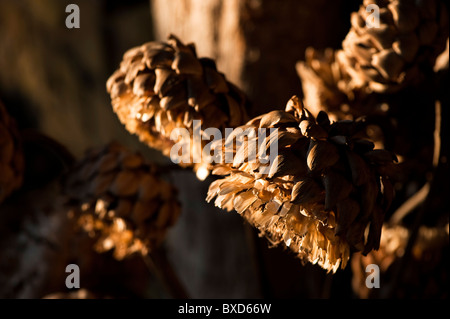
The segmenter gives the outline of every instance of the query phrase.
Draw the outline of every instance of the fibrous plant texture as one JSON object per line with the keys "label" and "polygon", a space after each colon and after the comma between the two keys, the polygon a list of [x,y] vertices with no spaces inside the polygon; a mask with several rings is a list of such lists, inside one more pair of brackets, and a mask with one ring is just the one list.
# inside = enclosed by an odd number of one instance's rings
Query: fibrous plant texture
{"label": "fibrous plant texture", "polygon": [[[266,137],[264,143],[258,140],[259,135],[251,135],[244,141],[233,143],[231,139],[222,142],[223,153],[230,152],[236,155],[234,163],[217,165],[212,174],[225,175],[223,179],[216,180],[210,185],[207,201],[215,200],[215,205],[229,211],[234,209],[256,228],[274,244],[283,243],[305,261],[318,264],[326,270],[335,272],[340,266],[344,269],[352,251],[358,250],[365,253],[378,248],[384,214],[390,205],[393,195],[393,189],[388,176],[389,171],[393,168],[395,157],[391,152],[374,148],[374,143],[359,137],[365,121],[340,121],[331,123],[326,113],[321,111],[316,118],[300,104],[297,97],[293,97],[288,103],[285,111],[273,111],[255,118],[242,127],[243,130],[274,128],[279,129]],[[275,140],[278,144],[278,155],[263,174],[260,168],[265,165],[258,159],[248,161],[249,154],[264,152]],[[258,145],[264,145],[259,149],[254,149]]]}
{"label": "fibrous plant texture", "polygon": [[[373,93],[392,93],[406,87],[421,84],[432,71],[436,58],[444,50],[449,33],[448,12],[443,2],[439,0],[420,1],[404,0],[366,0],[351,17],[351,29],[342,43],[342,49],[336,51],[329,49],[323,52],[308,48],[305,61],[297,63],[297,70],[301,79],[306,103],[314,114],[323,109],[334,113],[339,119],[349,114],[358,116],[375,110],[373,106],[357,102]],[[373,12],[374,8],[379,8],[379,20]]]}
{"label": "fibrous plant texture", "polygon": [[89,151],[84,158],[74,167],[65,180],[64,191],[66,198],[66,205],[71,218],[75,219],[80,227],[97,240],[95,249],[100,252],[114,250],[114,255],[118,260],[136,252],[145,255],[162,242],[169,227],[174,224],[180,214],[180,206],[176,198],[177,192],[175,188],[160,177],[157,166],[145,161],[142,155],[135,153],[116,143],[111,143],[102,148]]}
{"label": "fibrous plant texture", "polygon": [[[185,45],[172,34],[166,43],[162,42],[150,42],[128,50],[124,55],[120,67],[109,79],[107,83],[107,89],[111,96],[113,108],[115,112],[128,131],[138,135],[140,139],[151,147],[160,150],[164,155],[169,156],[173,145],[177,143],[187,143],[189,150],[195,146],[192,140],[193,126],[193,121],[198,120],[202,128],[200,135],[207,128],[217,128],[223,132],[224,128],[228,127],[232,128],[243,124],[247,121],[247,108],[248,102],[243,92],[231,83],[227,81],[224,75],[218,71],[214,61],[208,58],[198,58],[193,44]],[[201,167],[205,170],[207,166],[201,163],[202,159],[195,157],[199,150],[191,150],[189,158],[182,160],[181,165],[186,166],[193,166],[196,171]],[[177,128],[184,128],[188,130],[189,136],[171,137],[171,132]]]}

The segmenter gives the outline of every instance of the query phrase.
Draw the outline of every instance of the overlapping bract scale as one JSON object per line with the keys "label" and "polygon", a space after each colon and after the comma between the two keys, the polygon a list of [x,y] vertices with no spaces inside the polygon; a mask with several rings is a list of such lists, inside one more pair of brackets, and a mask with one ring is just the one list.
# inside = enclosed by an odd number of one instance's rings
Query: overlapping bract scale
{"label": "overlapping bract scale", "polygon": [[[225,176],[211,183],[208,193],[207,201],[214,201],[216,206],[229,210],[235,210],[240,214],[274,244],[283,243],[299,256],[302,260],[318,264],[326,270],[335,272],[341,266],[345,266],[352,251],[361,251],[365,253],[378,248],[384,215],[392,200],[393,188],[386,173],[394,165],[395,155],[385,150],[375,149],[373,143],[361,137],[361,131],[364,126],[364,121],[340,121],[331,123],[326,113],[321,111],[316,118],[300,104],[297,97],[293,97],[288,103],[285,111],[273,111],[249,121],[243,128],[278,128],[277,132],[266,136],[266,143],[260,143],[258,134],[246,139],[247,145],[261,145],[270,149],[269,144],[276,140],[278,144],[277,157],[268,163],[263,163],[259,157],[249,162],[248,157],[234,163],[224,163],[215,167],[213,174]],[[237,156],[246,143],[228,143],[224,141],[220,146],[223,152],[231,152]],[[247,143],[254,138],[257,143]],[[259,149],[252,152],[258,153]]]}
{"label": "overlapping bract scale", "polygon": [[71,218],[75,219],[80,227],[97,239],[96,250],[100,252],[114,250],[114,256],[118,259],[122,259],[135,252],[145,254],[155,248],[162,242],[169,227],[175,223],[180,213],[180,206],[177,200],[177,191],[172,185],[162,179],[159,175],[157,166],[145,161],[142,155],[135,153],[116,143],[112,143],[101,148],[92,150],[74,167],[65,180],[63,189],[66,200],[66,206]]}
{"label": "overlapping bract scale", "polygon": [[[248,120],[247,116],[248,100],[242,91],[226,80],[225,76],[217,70],[215,63],[211,58],[198,58],[193,44],[185,45],[172,34],[166,42],[150,42],[128,50],[124,55],[120,67],[107,81],[107,89],[111,97],[113,109],[128,131],[138,135],[140,139],[151,147],[160,150],[164,155],[169,156],[172,146],[178,142],[186,145],[189,149],[193,148],[193,120],[200,120],[201,128],[200,135],[206,128],[217,128],[222,131],[227,127],[232,128],[243,124]],[[206,168],[201,158],[196,158],[198,152],[191,150],[190,157],[179,163],[184,166],[193,166],[195,171],[200,167]],[[177,128],[188,129],[188,136],[181,136],[177,139],[171,139],[171,132]]]}

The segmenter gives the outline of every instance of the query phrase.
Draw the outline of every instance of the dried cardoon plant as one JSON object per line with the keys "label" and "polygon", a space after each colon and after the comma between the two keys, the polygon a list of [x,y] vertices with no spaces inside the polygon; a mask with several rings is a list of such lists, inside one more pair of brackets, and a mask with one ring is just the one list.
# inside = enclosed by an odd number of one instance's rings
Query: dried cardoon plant
{"label": "dried cardoon plant", "polygon": [[24,159],[22,149],[20,136],[14,119],[7,113],[6,109],[0,101],[0,203],[14,191],[18,189],[22,184],[24,171]]}
{"label": "dried cardoon plant", "polygon": [[[407,86],[416,85],[423,82],[432,71],[436,58],[445,48],[449,32],[448,13],[443,1],[439,0],[420,1],[398,0],[365,0],[358,12],[354,12],[351,17],[351,28],[343,42],[341,50],[320,52],[310,48],[306,51],[306,61],[297,63],[297,70],[300,77],[305,95],[305,103],[315,115],[321,110],[331,112],[340,119],[348,115],[360,116],[361,114],[368,115],[367,111],[374,112],[375,106],[363,100],[371,93],[392,93]],[[379,7],[379,26],[375,25],[372,12],[365,9],[371,4]]]}
{"label": "dried cardoon plant", "polygon": [[[259,135],[252,135],[238,147],[231,139],[221,142],[222,151],[236,154],[234,163],[217,165],[212,173],[226,176],[222,179],[216,180],[209,187],[207,201],[215,200],[215,205],[228,210],[235,210],[275,245],[283,242],[304,261],[318,264],[326,270],[336,272],[340,265],[344,268],[353,250],[367,252],[378,248],[384,215],[393,197],[393,189],[388,176],[394,165],[395,156],[386,150],[374,149],[374,143],[359,137],[364,121],[342,121],[331,123],[325,112],[320,112],[316,118],[300,104],[296,96],[287,103],[286,111],[273,111],[252,119],[242,129],[278,128],[263,141],[259,141]],[[264,152],[274,142],[278,143],[278,155],[263,174],[260,169],[265,165],[257,158],[249,162],[249,154]],[[259,150],[254,148],[258,145],[262,145]]]}
{"label": "dried cardoon plant", "polygon": [[180,214],[180,206],[176,198],[177,192],[174,187],[159,176],[157,166],[145,161],[142,155],[135,153],[116,143],[111,143],[101,148],[89,151],[86,155],[72,170],[65,179],[64,186],[64,193],[67,198],[66,204],[70,217],[75,219],[80,227],[97,240],[95,248],[98,252],[114,250],[114,256],[120,260],[134,253],[148,254],[162,242],[169,227],[174,224]]}
{"label": "dried cardoon plant", "polygon": [[[185,143],[190,149],[195,147],[192,138],[194,120],[198,120],[202,127],[201,134],[205,128],[218,128],[223,132],[225,127],[233,128],[243,124],[248,120],[247,115],[248,101],[243,92],[231,83],[227,81],[224,75],[218,71],[214,61],[208,58],[198,58],[193,44],[184,44],[172,34],[166,43],[162,42],[150,42],[131,49],[124,54],[120,67],[107,81],[107,89],[111,96],[114,111],[129,132],[137,134],[141,140],[153,148],[160,150],[164,155],[169,156],[172,146],[176,143]],[[193,166],[199,178],[204,180],[208,173],[207,165],[201,163],[201,158],[196,158],[197,150],[191,150],[189,159],[184,159],[180,164],[184,166]],[[177,128],[186,128],[190,134],[171,139],[171,132]]]}

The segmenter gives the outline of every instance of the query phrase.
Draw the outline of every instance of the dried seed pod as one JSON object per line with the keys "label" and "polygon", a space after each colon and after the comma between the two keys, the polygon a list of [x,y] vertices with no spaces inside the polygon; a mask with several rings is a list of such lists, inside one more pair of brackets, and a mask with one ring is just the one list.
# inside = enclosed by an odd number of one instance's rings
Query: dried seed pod
{"label": "dried seed pod", "polygon": [[176,198],[177,192],[174,187],[163,180],[158,175],[158,168],[154,165],[146,162],[142,156],[128,150],[119,144],[111,143],[102,148],[91,150],[74,168],[66,177],[63,188],[67,201],[67,208],[80,227],[97,239],[96,250],[100,252],[114,249],[114,256],[118,259],[122,259],[135,252],[146,254],[162,242],[169,227],[173,225],[177,219],[180,212],[180,207]]}
{"label": "dried seed pod", "polygon": [[313,172],[322,171],[328,167],[332,166],[338,161],[339,157],[338,151],[337,147],[332,144],[325,141],[317,141],[311,140],[310,147],[308,151],[307,160],[307,164],[310,171]]}
{"label": "dried seed pod", "polygon": [[[372,151],[373,145],[356,138],[359,129],[363,128],[360,124],[348,121],[330,123],[325,111],[316,119],[300,105],[298,100],[295,96],[287,104],[287,112],[280,111],[272,112],[249,121],[244,127],[264,128],[277,127],[279,136],[285,137],[290,131],[289,142],[278,144],[278,155],[264,172],[260,170],[266,165],[258,157],[252,162],[245,162],[225,164],[216,167],[212,173],[225,176],[211,184],[208,192],[207,201],[215,200],[216,206],[229,210],[234,209],[259,230],[274,244],[283,243],[296,253],[300,258],[313,263],[317,263],[326,270],[335,272],[340,266],[345,267],[351,250],[363,250],[367,252],[377,247],[385,211],[393,195],[393,187],[383,187],[377,180],[388,180],[388,176],[380,175],[378,168],[393,161],[393,156],[387,157],[383,151]],[[239,148],[256,149],[260,143],[256,135],[257,142],[252,144],[236,144],[224,142],[220,144],[224,151],[234,154],[241,153]],[[326,133],[319,139],[308,133],[310,128],[316,126]],[[264,139],[269,144],[275,141],[277,136],[271,136]],[[261,154],[261,150],[253,150],[253,154]],[[365,237],[366,228],[370,229]]]}
{"label": "dried seed pod", "polygon": [[306,178],[298,182],[293,186],[291,194],[291,202],[296,204],[305,205],[323,200],[324,196],[324,193],[322,189],[319,184],[310,178]]}
{"label": "dried seed pod", "polygon": [[20,136],[14,119],[8,115],[6,109],[0,101],[0,203],[14,191],[22,185],[24,170],[24,159],[22,149]]}
{"label": "dried seed pod", "polygon": [[[420,83],[432,69],[439,54],[444,51],[449,32],[448,11],[442,0],[419,1],[399,0],[375,0],[361,5],[359,10],[351,15],[351,29],[342,43],[342,49],[335,51],[328,49],[323,52],[308,48],[305,53],[305,61],[297,63],[297,70],[302,82],[305,104],[309,106],[314,115],[323,109],[339,119],[355,117],[375,111],[365,99],[371,92],[384,93],[392,93],[406,86]],[[367,4],[376,4],[379,9],[379,25],[374,25],[366,10]]]}
{"label": "dried seed pod", "polygon": [[310,47],[305,52],[305,61],[298,62],[296,65],[297,72],[301,79],[304,96],[304,102],[313,114],[318,114],[321,110],[339,112],[343,104],[347,103],[348,95],[352,95],[352,89],[348,84],[350,81],[350,76],[344,70],[336,59],[336,52],[330,49],[320,52]]}
{"label": "dried seed pod", "polygon": [[[197,58],[193,43],[186,45],[171,34],[167,43],[151,42],[129,50],[125,53],[119,69],[107,80],[107,90],[111,96],[113,109],[128,131],[139,136],[141,140],[151,147],[160,150],[164,155],[169,156],[175,143],[179,142],[187,146],[190,151],[189,157],[182,160],[179,165],[188,166],[193,166],[195,171],[208,166],[204,163],[200,153],[193,149],[193,120],[200,121],[201,126],[200,135],[208,128],[218,128],[223,134],[226,127],[235,127],[243,124],[248,120],[247,115],[248,101],[244,94],[235,86],[226,80],[224,75],[216,70],[215,61],[205,58]],[[182,135],[171,137],[171,133],[176,129],[185,129],[189,132],[188,136]],[[208,141],[200,140],[203,147]]]}
{"label": "dried seed pod", "polygon": [[[416,2],[405,0],[395,0],[383,1],[373,1],[380,9],[380,26],[373,26],[367,23],[361,24],[361,20],[367,22],[367,14],[366,7],[362,4],[357,14],[360,18],[352,20],[352,28],[343,43],[343,54],[337,56],[343,67],[350,69],[349,74],[367,74],[361,77],[362,81],[353,79],[354,84],[357,88],[379,92],[392,92],[415,80],[416,68],[426,71],[433,67],[436,58],[445,48],[445,43],[448,36],[448,15],[444,3],[438,0],[434,0],[423,2]],[[366,56],[361,56],[354,48],[361,46],[372,51]],[[368,74],[374,70],[382,77],[373,78]],[[436,11],[440,14],[431,15],[423,14],[429,11]]]}

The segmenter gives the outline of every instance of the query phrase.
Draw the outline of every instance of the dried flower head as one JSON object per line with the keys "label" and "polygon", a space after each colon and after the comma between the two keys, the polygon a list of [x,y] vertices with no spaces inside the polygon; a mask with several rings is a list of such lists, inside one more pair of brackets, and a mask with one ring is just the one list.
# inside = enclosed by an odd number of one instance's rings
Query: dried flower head
{"label": "dried flower head", "polygon": [[[241,125],[247,121],[247,98],[238,88],[226,80],[224,75],[217,71],[214,60],[206,58],[197,58],[194,44],[185,45],[172,34],[166,43],[160,42],[151,42],[131,49],[125,53],[119,69],[107,80],[107,89],[111,96],[113,108],[117,115],[128,131],[138,135],[140,139],[151,147],[162,151],[164,155],[169,156],[172,147],[176,142],[185,143],[191,147],[193,127],[193,120],[199,120],[203,128],[217,128],[223,131],[225,127],[234,127]],[[174,128],[186,128],[190,132],[189,137],[184,136],[177,140],[171,140],[171,133]],[[200,167],[205,167],[200,163],[201,159],[194,158],[197,152],[192,151],[189,163],[180,163],[186,166],[193,166],[196,171]]]}
{"label": "dried flower head", "polygon": [[19,134],[14,119],[10,117],[2,103],[0,101],[0,203],[22,184],[24,171],[24,161]]}
{"label": "dried flower head", "polygon": [[[439,54],[445,50],[449,32],[448,13],[443,1],[438,0],[422,1],[396,0],[365,0],[357,12],[352,13],[351,20],[351,28],[342,44],[342,49],[337,51],[329,50],[322,53],[309,48],[306,53],[306,61],[297,63],[297,70],[300,77],[305,94],[305,101],[315,116],[320,109],[337,113],[341,119],[346,114],[367,114],[358,107],[364,108],[366,103],[359,103],[356,107],[348,108],[348,103],[354,104],[360,98],[372,92],[385,93],[394,92],[408,85],[419,83],[423,80],[425,74],[432,72],[435,61]],[[375,13],[367,10],[369,5],[376,5],[379,9],[379,26],[375,25],[373,19]]]}
{"label": "dried flower head", "polygon": [[[264,142],[260,143],[258,136],[249,137],[248,142],[253,138],[255,143],[243,143],[237,150],[236,143],[222,143],[225,152],[232,152],[237,156],[246,156],[263,151],[277,140],[278,146],[278,155],[265,172],[261,173],[260,167],[266,165],[258,159],[251,161],[237,161],[232,164],[217,165],[212,174],[227,175],[222,179],[216,180],[210,185],[207,201],[214,199],[216,206],[230,210],[234,209],[253,225],[274,244],[283,242],[303,260],[318,264],[326,270],[335,272],[341,264],[344,268],[352,250],[362,250],[366,253],[378,247],[384,214],[389,206],[393,196],[393,189],[386,173],[393,167],[394,155],[387,151],[374,149],[373,143],[358,136],[364,122],[342,121],[331,123],[325,112],[320,112],[316,118],[300,105],[297,97],[293,97],[288,103],[285,111],[273,111],[253,119],[246,124],[245,128],[277,128],[278,130],[266,137]],[[251,145],[262,145],[261,149],[253,149]],[[249,152],[242,152],[242,148],[247,148]]]}
{"label": "dried flower head", "polygon": [[114,255],[117,259],[121,259],[135,252],[145,254],[161,243],[169,227],[174,224],[180,212],[180,207],[176,198],[177,192],[174,187],[159,177],[157,167],[145,161],[142,155],[131,152],[117,143],[112,143],[100,149],[91,150],[81,162],[77,164],[67,177],[64,186],[70,216],[76,219],[79,225],[92,236],[98,238],[95,250],[102,252],[114,249]]}

